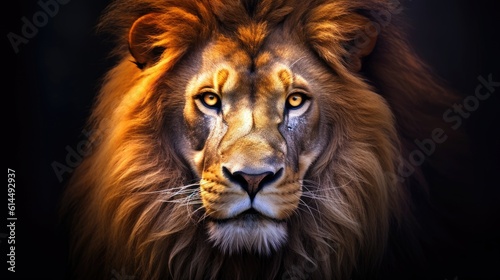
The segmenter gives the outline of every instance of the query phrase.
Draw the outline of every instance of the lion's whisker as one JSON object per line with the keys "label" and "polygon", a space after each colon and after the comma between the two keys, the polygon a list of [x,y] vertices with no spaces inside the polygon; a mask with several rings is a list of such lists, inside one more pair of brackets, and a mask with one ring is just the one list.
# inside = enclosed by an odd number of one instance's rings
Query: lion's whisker
{"label": "lion's whisker", "polygon": [[151,191],[140,192],[140,194],[147,194],[166,193],[171,193],[174,191],[180,192],[181,191],[190,191],[194,190],[190,188],[199,186],[199,183],[192,183],[194,184],[190,184],[182,186],[176,187],[172,187],[164,189],[159,190]]}
{"label": "lion's whisker", "polygon": [[[200,223],[208,217],[208,214],[205,212],[203,212],[203,213],[198,219],[196,222],[196,224],[199,224]],[[199,207],[191,213],[193,215],[199,211],[203,210],[204,208],[204,206],[202,205]]]}
{"label": "lion's whisker", "polygon": [[[310,214],[311,217],[315,225],[317,230],[319,230],[319,226],[316,219],[317,217],[313,212],[312,210],[315,210],[318,215],[321,215],[321,212],[318,210],[313,208],[307,204],[304,200],[300,199],[299,202],[299,206],[297,209],[298,209],[306,213]],[[299,207],[301,206],[305,206],[306,208],[305,210],[303,207]],[[307,211],[306,210],[307,208]]]}

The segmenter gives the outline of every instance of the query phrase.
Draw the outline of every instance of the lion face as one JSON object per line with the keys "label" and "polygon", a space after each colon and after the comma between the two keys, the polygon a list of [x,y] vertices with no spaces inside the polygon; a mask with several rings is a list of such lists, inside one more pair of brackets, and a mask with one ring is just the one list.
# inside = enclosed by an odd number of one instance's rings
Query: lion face
{"label": "lion face", "polygon": [[[399,225],[405,212],[406,190],[396,176],[402,153],[411,149],[407,142],[416,132],[413,106],[432,104],[422,99],[433,84],[396,29],[386,28],[378,36],[364,31],[376,29],[374,11],[391,9],[391,1],[163,1],[117,1],[103,21],[103,25],[116,26],[119,43],[116,50],[121,60],[107,75],[89,122],[90,126],[104,132],[92,152],[76,170],[65,199],[65,210],[76,208],[71,226],[76,229],[72,243],[79,272],[107,277],[99,272],[124,267],[134,269],[140,279],[279,279],[299,270],[309,273],[300,278],[323,279],[350,279],[353,272],[369,276],[384,255],[391,228]],[[94,257],[104,252],[103,263]],[[411,127],[401,136],[398,129]],[[441,94],[441,88],[432,88],[432,92]]]}
{"label": "lion face", "polygon": [[201,54],[202,60],[198,72],[189,82],[186,88],[186,102],[184,111],[189,147],[184,154],[200,180],[200,193],[208,221],[207,228],[211,241],[225,252],[245,250],[268,254],[287,240],[287,220],[297,209],[302,193],[302,181],[309,167],[320,151],[320,143],[318,135],[319,112],[317,96],[318,88],[308,79],[310,75],[298,60],[308,60],[308,55],[281,44],[263,48],[253,57],[235,40],[220,37],[207,45]]}

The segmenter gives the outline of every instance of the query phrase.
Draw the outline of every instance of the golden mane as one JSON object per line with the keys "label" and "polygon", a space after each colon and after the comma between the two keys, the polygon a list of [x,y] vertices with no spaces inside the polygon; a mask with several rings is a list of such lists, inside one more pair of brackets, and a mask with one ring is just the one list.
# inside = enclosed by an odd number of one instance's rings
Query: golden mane
{"label": "golden mane", "polygon": [[[397,1],[354,1],[350,0],[280,1],[225,1],[121,0],[109,6],[99,26],[101,30],[111,32],[117,39],[114,53],[120,61],[107,75],[89,121],[89,128],[98,132],[92,152],[75,171],[64,199],[64,212],[70,220],[71,246],[75,278],[98,279],[111,277],[113,270],[124,271],[138,279],[246,279],[248,271],[255,271],[255,279],[272,279],[278,277],[322,279],[342,279],[374,273],[388,250],[387,241],[394,237],[390,229],[403,227],[402,218],[409,219],[408,194],[404,186],[414,177],[423,185],[417,166],[410,174],[405,171],[405,162],[415,148],[414,139],[431,135],[432,123],[440,118],[432,114],[443,112],[451,98],[409,46],[399,25],[400,6]],[[203,46],[214,33],[232,34],[240,30],[240,39],[250,51],[258,50],[259,40],[247,35],[257,31],[238,29],[247,22],[254,22],[253,28],[265,27],[268,31],[282,25],[283,31],[295,34],[321,58],[339,77],[346,89],[353,85],[376,92],[386,100],[393,116],[395,130],[375,131],[385,121],[383,117],[360,115],[352,118],[356,123],[333,123],[340,115],[359,110],[359,106],[371,106],[368,99],[361,105],[354,99],[338,112],[324,104],[324,119],[332,125],[332,134],[339,132],[311,168],[307,179],[321,186],[322,192],[306,211],[317,211],[321,217],[321,225],[300,212],[292,218],[289,245],[272,256],[259,258],[246,253],[228,258],[211,247],[185,203],[165,203],[165,199],[187,202],[177,188],[191,184],[195,193],[195,178],[179,154],[174,134],[182,119],[183,94],[164,95],[177,87],[172,74],[193,49]],[[162,51],[156,64],[142,70],[135,65],[128,46],[128,33],[135,20],[149,13],[157,13],[163,24],[151,46]],[[377,44],[371,55],[366,58],[361,73],[349,71],[349,53],[357,50],[359,35],[378,33]],[[358,135],[350,130],[350,126],[366,127],[365,135]],[[381,146],[370,147],[370,139],[360,139],[371,134]],[[345,184],[351,188],[336,188]],[[348,144],[351,139],[358,145]]]}

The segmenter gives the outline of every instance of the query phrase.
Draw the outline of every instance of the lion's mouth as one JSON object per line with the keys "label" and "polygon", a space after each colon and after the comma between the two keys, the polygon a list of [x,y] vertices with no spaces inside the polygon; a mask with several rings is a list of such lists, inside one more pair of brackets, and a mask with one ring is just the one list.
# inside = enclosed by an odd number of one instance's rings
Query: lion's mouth
{"label": "lion's mouth", "polygon": [[255,209],[253,208],[249,208],[249,209],[233,217],[228,218],[224,219],[214,219],[212,220],[218,224],[223,224],[238,221],[251,223],[263,220],[271,221],[277,223],[282,223],[286,221],[278,219],[277,219],[269,217],[261,213]]}

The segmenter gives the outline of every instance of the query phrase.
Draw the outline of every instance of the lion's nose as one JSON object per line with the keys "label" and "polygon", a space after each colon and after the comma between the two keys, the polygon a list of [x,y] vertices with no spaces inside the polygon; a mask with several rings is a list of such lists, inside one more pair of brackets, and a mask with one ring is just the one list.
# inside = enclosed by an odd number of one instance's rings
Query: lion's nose
{"label": "lion's nose", "polygon": [[252,200],[258,192],[266,185],[274,181],[280,177],[282,172],[282,169],[275,173],[270,171],[262,172],[263,173],[254,174],[246,173],[242,171],[238,171],[231,173],[227,168],[223,168],[224,173],[226,177],[232,181],[239,184],[249,195]]}

